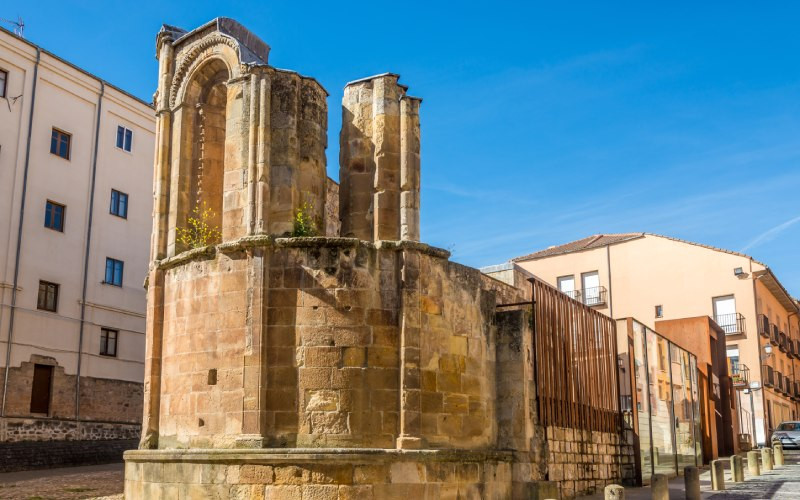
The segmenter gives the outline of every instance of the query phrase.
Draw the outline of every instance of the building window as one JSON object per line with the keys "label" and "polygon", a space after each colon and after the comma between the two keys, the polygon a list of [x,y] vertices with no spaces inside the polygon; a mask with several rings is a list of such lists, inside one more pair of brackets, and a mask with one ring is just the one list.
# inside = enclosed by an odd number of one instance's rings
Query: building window
{"label": "building window", "polygon": [[118,331],[113,329],[101,328],[100,355],[116,357],[117,353],[117,347]]}
{"label": "building window", "polygon": [[4,70],[0,70],[0,98],[4,98],[7,97],[7,89],[8,73]]}
{"label": "building window", "polygon": [[658,318],[662,318],[663,316],[663,306],[661,305],[656,305],[655,308],[655,317]]}
{"label": "building window", "polygon": [[70,159],[71,139],[71,135],[67,133],[54,128],[52,130],[50,153],[68,160]]}
{"label": "building window", "polygon": [[39,284],[37,304],[37,309],[52,312],[57,312],[59,289],[59,285],[57,284],[45,281],[40,281]]}
{"label": "building window", "polygon": [[124,262],[111,258],[107,258],[106,263],[105,278],[104,283],[122,287]]}
{"label": "building window", "polygon": [[116,147],[125,150],[123,151],[131,152],[132,148],[132,130],[126,128],[122,126],[118,126],[117,133],[116,143]]}
{"label": "building window", "polygon": [[36,364],[34,366],[30,407],[30,412],[40,414],[49,414],[49,408],[51,396],[51,392],[53,371],[53,366]]}
{"label": "building window", "polygon": [[564,276],[557,278],[558,290],[572,298],[577,299],[577,293],[575,289],[575,280],[574,276]]}
{"label": "building window", "polygon": [[110,213],[123,218],[127,218],[128,198],[128,194],[117,191],[112,189],[111,194],[111,200]]}
{"label": "building window", "polygon": [[66,207],[64,205],[54,202],[48,200],[46,203],[46,209],[44,225],[48,228],[58,231],[63,232],[65,219],[65,211]]}

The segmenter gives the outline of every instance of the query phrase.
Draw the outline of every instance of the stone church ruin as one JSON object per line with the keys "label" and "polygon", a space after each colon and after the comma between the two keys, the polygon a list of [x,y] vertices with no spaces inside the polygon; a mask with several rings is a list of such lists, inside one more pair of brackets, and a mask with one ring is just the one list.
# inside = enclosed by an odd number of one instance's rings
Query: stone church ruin
{"label": "stone church ruin", "polygon": [[[448,260],[449,252],[420,243],[420,99],[410,96],[396,74],[387,73],[350,82],[343,91],[338,215],[326,217],[327,92],[315,79],[268,65],[269,46],[232,19],[218,18],[190,32],[165,25],[156,37],[159,66],[152,255],[147,287],[147,342],[143,429],[140,449],[126,452],[125,498],[231,498],[334,499],[357,498],[548,498],[560,489],[564,497],[622,480],[632,460],[610,405],[607,429],[572,429],[544,425],[537,417],[531,288],[519,269],[509,284]],[[212,209],[208,224],[219,229],[219,237],[192,249],[176,236],[197,205]],[[320,237],[291,237],[297,215],[304,206]]]}

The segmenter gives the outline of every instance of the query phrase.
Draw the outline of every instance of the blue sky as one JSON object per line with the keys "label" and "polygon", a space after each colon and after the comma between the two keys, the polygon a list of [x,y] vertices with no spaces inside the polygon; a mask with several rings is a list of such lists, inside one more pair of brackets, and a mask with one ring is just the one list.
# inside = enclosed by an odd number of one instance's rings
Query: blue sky
{"label": "blue sky", "polygon": [[790,291],[800,296],[800,40],[796,35],[800,6],[787,2],[776,5],[748,2],[669,2],[657,7],[634,2],[560,2],[560,6],[529,2],[242,2],[43,2],[0,5],[0,17],[24,17],[27,38],[149,101],[156,84],[155,35],[163,22],[191,29],[219,15],[236,18],[272,46],[271,64],[316,77],[329,91],[329,175],[338,179],[338,140],[341,90],[347,81],[385,71],[398,72],[412,94],[422,97],[422,232],[425,242],[453,250],[453,259],[476,267],[496,263],[534,250],[597,233],[648,231],[745,252],[770,265]]}

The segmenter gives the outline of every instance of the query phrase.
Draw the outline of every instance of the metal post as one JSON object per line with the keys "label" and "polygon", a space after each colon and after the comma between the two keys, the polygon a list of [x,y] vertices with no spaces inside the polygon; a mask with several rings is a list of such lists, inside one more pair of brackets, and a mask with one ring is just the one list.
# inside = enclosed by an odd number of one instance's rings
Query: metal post
{"label": "metal post", "polygon": [[752,433],[753,449],[757,448],[758,444],[757,443],[755,421],[754,403],[753,394],[753,389],[749,390],[750,399],[751,413],[752,429],[751,431]]}

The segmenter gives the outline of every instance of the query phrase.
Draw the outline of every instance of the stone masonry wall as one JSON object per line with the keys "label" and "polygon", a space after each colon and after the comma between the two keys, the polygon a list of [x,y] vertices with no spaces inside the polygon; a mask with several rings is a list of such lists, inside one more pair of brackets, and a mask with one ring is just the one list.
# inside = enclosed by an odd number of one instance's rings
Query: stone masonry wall
{"label": "stone masonry wall", "polygon": [[606,485],[634,479],[635,474],[633,448],[630,444],[625,443],[619,434],[577,430],[557,427],[547,427],[548,469],[548,480],[560,483],[562,495],[569,498],[582,494],[591,494],[601,491]]}
{"label": "stone masonry wall", "polygon": [[[54,358],[40,355],[32,355],[30,361],[24,362],[18,367],[10,367],[6,409],[6,415],[10,417],[42,417],[46,415],[31,414],[30,409],[34,364],[53,365],[53,373],[50,404],[50,412],[46,417],[69,420],[75,418],[75,375],[66,374],[63,367],[59,366]],[[80,416],[81,420],[128,423],[140,423],[142,416],[142,383],[90,377],[83,376],[81,380],[81,399]],[[0,373],[0,386],[4,378],[4,369]]]}
{"label": "stone masonry wall", "polygon": [[502,453],[443,453],[384,450],[376,450],[358,455],[341,453],[327,454],[285,453],[240,454],[232,451],[227,457],[215,456],[215,463],[206,462],[207,454],[189,452],[172,457],[153,451],[153,461],[149,462],[147,452],[126,455],[125,498],[133,500],[156,498],[211,498],[296,500],[307,499],[370,500],[447,499],[511,499],[509,456]]}
{"label": "stone masonry wall", "polygon": [[138,439],[142,428],[139,424],[127,424],[104,422],[94,422],[56,419],[40,418],[15,418],[1,417],[0,422],[0,443],[5,442],[60,441],[116,440],[121,439]]}
{"label": "stone masonry wall", "polygon": [[96,440],[20,442],[0,443],[0,472],[9,472],[60,467],[89,465],[113,463],[122,461],[124,451],[135,448],[137,439]]}

